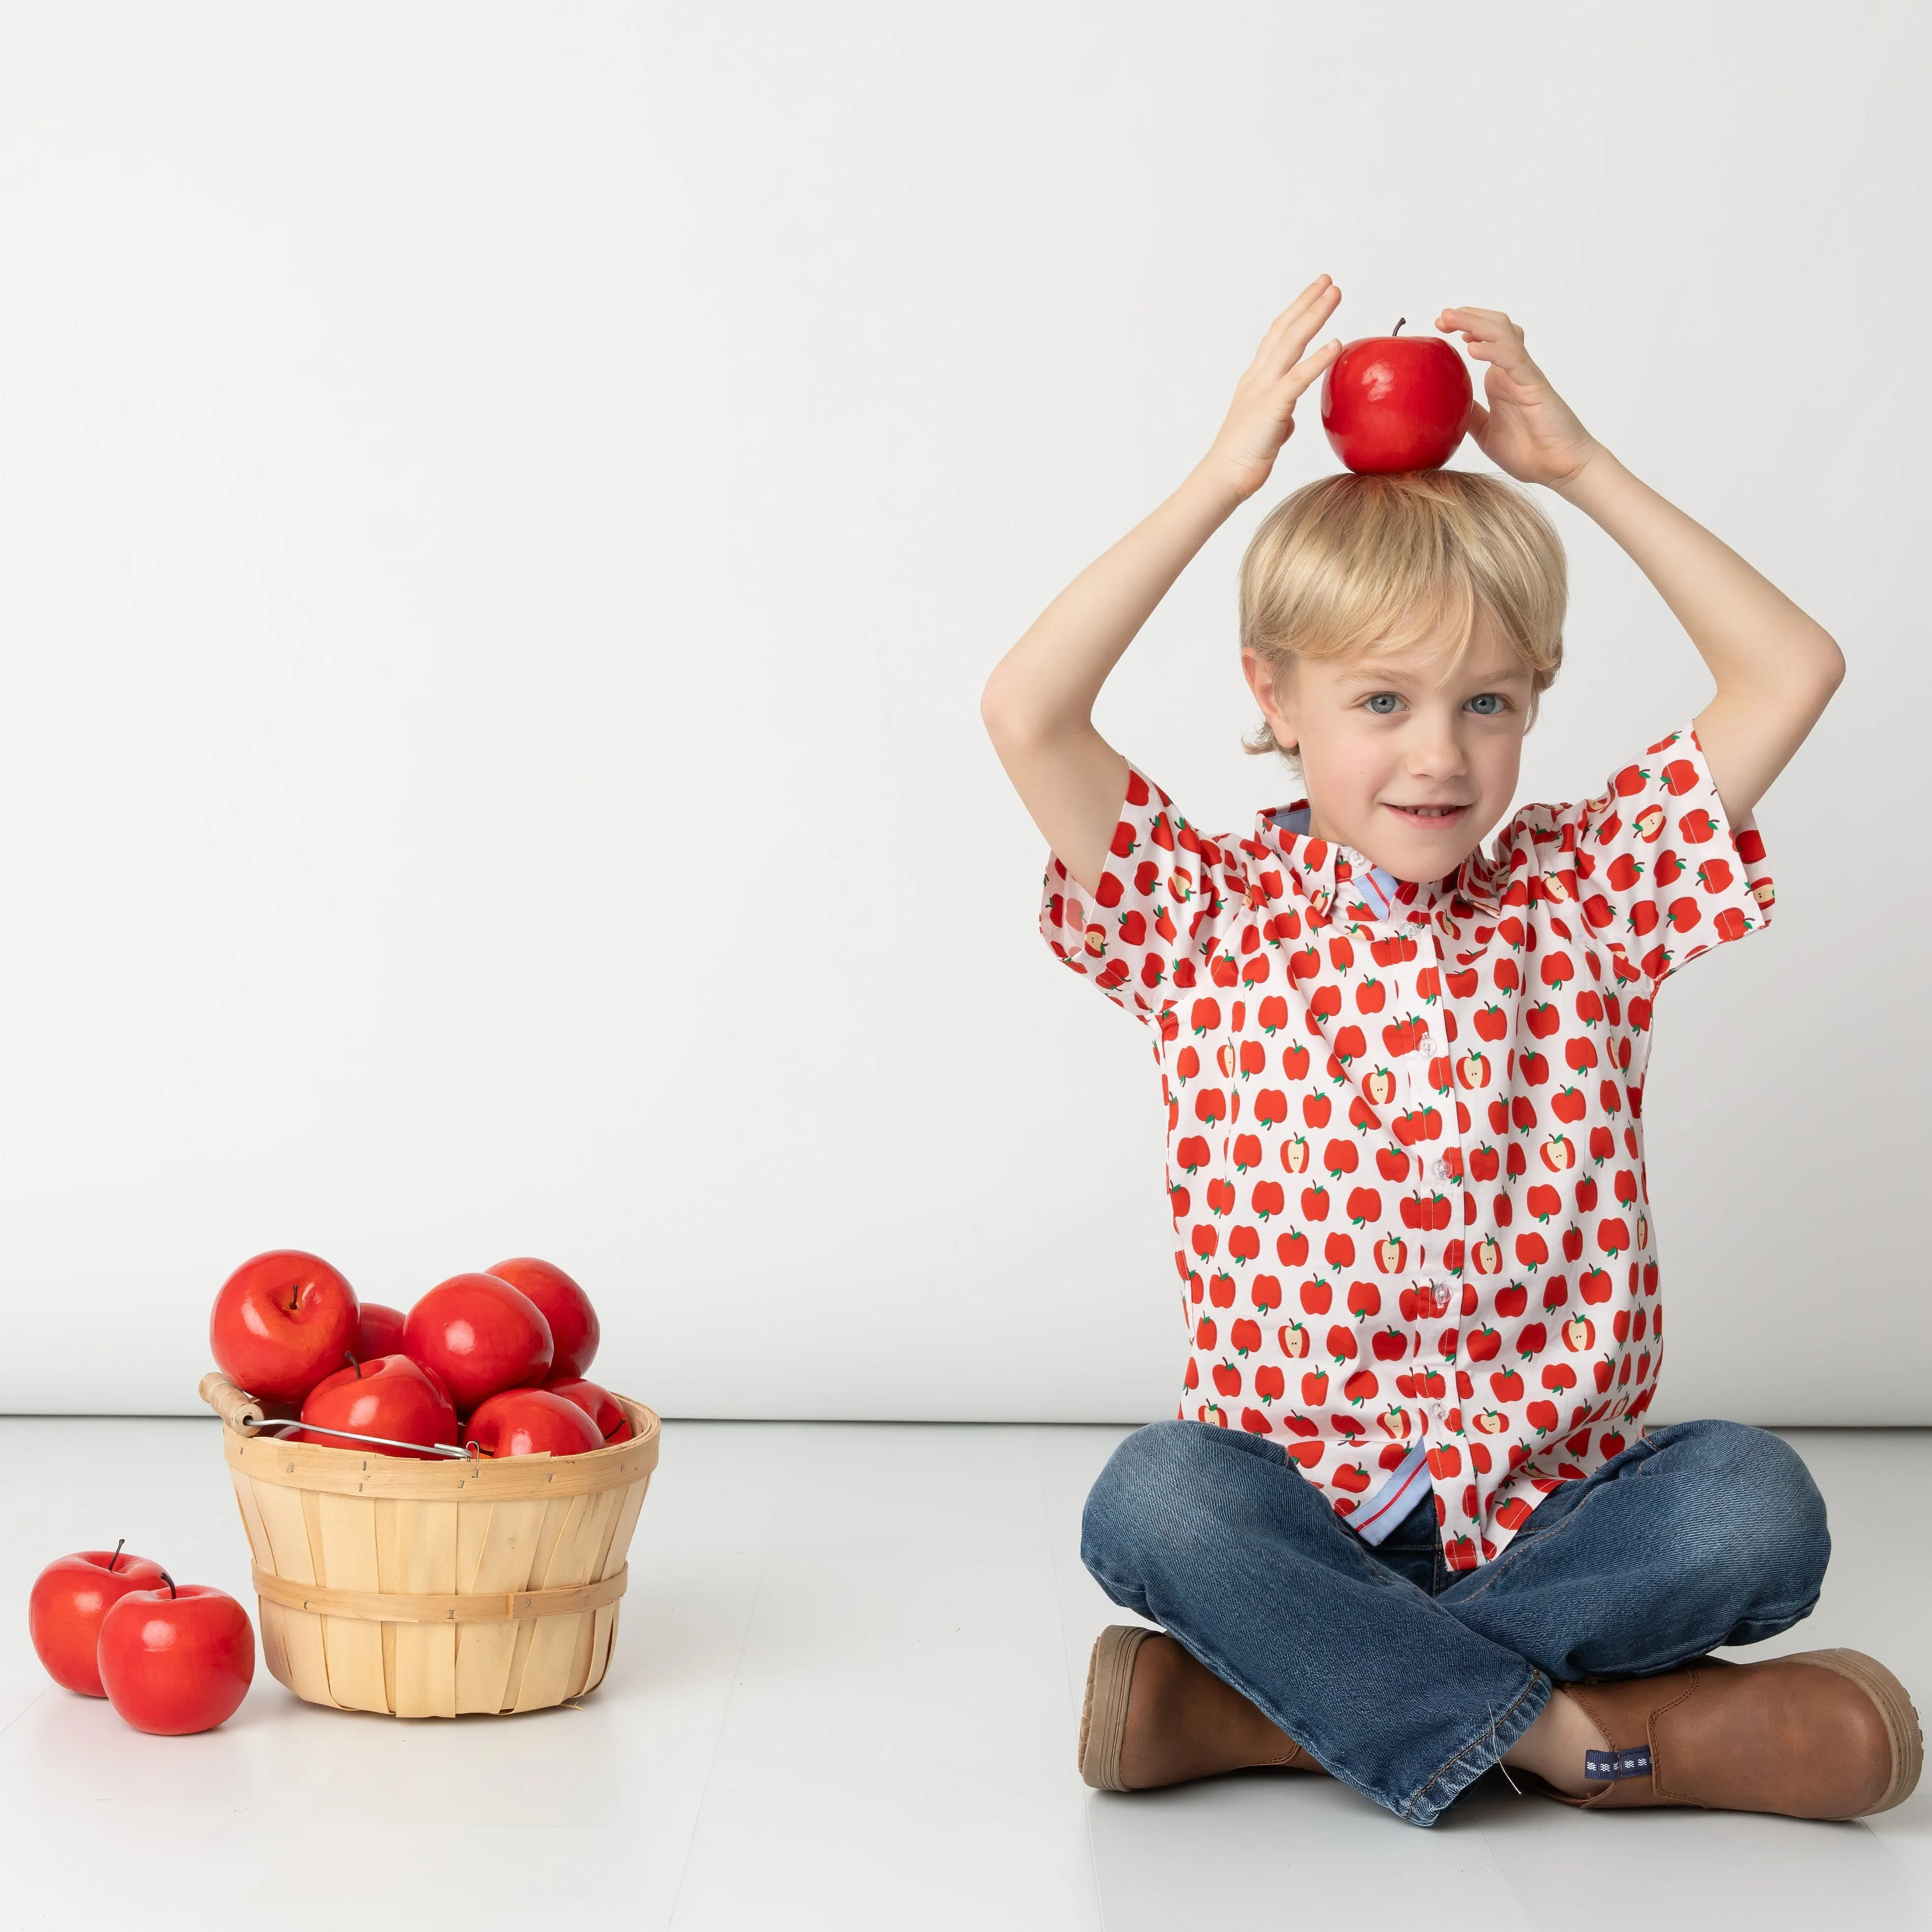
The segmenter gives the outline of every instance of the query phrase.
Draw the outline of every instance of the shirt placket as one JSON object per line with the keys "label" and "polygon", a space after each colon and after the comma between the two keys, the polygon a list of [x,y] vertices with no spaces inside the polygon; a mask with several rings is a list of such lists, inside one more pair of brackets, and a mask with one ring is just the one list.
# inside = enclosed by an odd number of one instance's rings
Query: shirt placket
{"label": "shirt placket", "polygon": [[[1435,967],[1439,990],[1433,1004],[1423,1001],[1416,991],[1413,1006],[1424,1024],[1412,1062],[1416,1107],[1436,1106],[1443,1121],[1441,1138],[1418,1150],[1419,1185],[1432,1197],[1439,1194],[1448,1204],[1448,1226],[1429,1230],[1426,1268],[1416,1285],[1418,1298],[1424,1298],[1432,1319],[1424,1352],[1443,1376],[1443,1393],[1430,1398],[1431,1447],[1456,1446],[1462,1449],[1466,1468],[1466,1424],[1460,1436],[1450,1426],[1449,1416],[1462,1406],[1458,1378],[1464,1360],[1461,1287],[1444,1265],[1448,1244],[1461,1235],[1466,1171],[1453,1092],[1438,1095],[1430,1076],[1430,1065],[1438,1055],[1447,1058],[1450,1046],[1444,1014],[1449,998],[1440,938],[1432,918],[1424,928],[1417,956]],[[1454,1334],[1453,1350],[1444,1351],[1444,1338]]]}
{"label": "shirt placket", "polygon": [[[1406,1366],[1414,1394],[1406,1400],[1418,1438],[1431,1448],[1445,1436],[1442,1401],[1424,1393],[1422,1377],[1427,1370],[1442,1366],[1447,1388],[1448,1369],[1436,1354],[1441,1325],[1434,1318],[1441,1297],[1426,1270],[1425,1255],[1439,1260],[1442,1243],[1433,1228],[1402,1224],[1399,1210],[1384,1232],[1408,1240],[1416,1264],[1406,1272],[1417,1303]],[[1433,1097],[1428,1088],[1426,1046],[1413,1042],[1409,1052],[1394,1056],[1397,1090],[1394,1104],[1385,1109],[1384,1131],[1401,1146],[1393,1124],[1405,1115],[1418,1120]],[[1396,1020],[1420,1016],[1433,1033],[1434,1026],[1419,995],[1416,962],[1397,961],[1384,969],[1390,995],[1387,1009]],[[1403,1146],[1408,1160],[1405,1190],[1413,1187],[1426,1196],[1427,1142],[1418,1139]],[[1378,925],[1390,936],[1405,935],[1398,916]]]}

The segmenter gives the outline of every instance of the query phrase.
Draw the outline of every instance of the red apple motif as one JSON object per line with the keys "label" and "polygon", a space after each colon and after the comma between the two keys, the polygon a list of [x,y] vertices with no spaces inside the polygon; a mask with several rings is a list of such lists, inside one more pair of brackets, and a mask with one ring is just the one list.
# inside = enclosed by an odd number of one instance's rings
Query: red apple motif
{"label": "red apple motif", "polygon": [[[1576,1157],[1574,1144],[1560,1132],[1549,1136],[1539,1151],[1545,1167],[1552,1172],[1565,1172],[1574,1166]],[[1560,1118],[1565,1117],[1564,1096],[1571,1090],[1565,1090],[1557,1096],[1552,1108]]]}
{"label": "red apple motif", "polygon": [[465,1426],[464,1435],[485,1457],[505,1457],[543,1454],[568,1455],[584,1453],[604,1446],[595,1421],[582,1407],[562,1394],[543,1389],[515,1388],[495,1394],[481,1404]]}
{"label": "red apple motif", "polygon": [[173,1584],[163,1573],[163,1587],[129,1592],[112,1604],[102,1621],[98,1649],[98,1668],[106,1696],[117,1713],[136,1730],[157,1735],[184,1735],[208,1730],[225,1720],[240,1706],[252,1681],[256,1655],[253,1630],[245,1612],[233,1598],[209,1586]]}
{"label": "red apple motif", "polygon": [[43,1569],[29,1592],[29,1634],[37,1655],[52,1678],[65,1689],[86,1696],[105,1697],[96,1654],[99,1632],[106,1612],[121,1597],[132,1591],[152,1589],[164,1581],[161,1566],[149,1559],[125,1553],[118,1544],[114,1551],[87,1550],[58,1558]]}
{"label": "red apple motif", "polygon": [[[352,1365],[319,1382],[303,1404],[300,1419],[305,1426],[291,1438],[353,1451],[368,1447],[353,1438],[371,1436],[392,1443],[455,1445],[459,1439],[456,1412],[448,1392],[434,1371],[398,1352]],[[380,1452],[409,1458],[411,1450],[392,1448]],[[331,1433],[332,1430],[350,1432],[346,1436]]]}
{"label": "red apple motif", "polygon": [[406,1319],[404,1348],[410,1358],[436,1373],[462,1416],[501,1390],[539,1384],[552,1371],[553,1344],[547,1320],[536,1305],[511,1283],[486,1273],[472,1272],[454,1276],[427,1292],[410,1310]]}
{"label": "red apple motif", "polygon": [[302,1251],[278,1250],[256,1256],[235,1270],[218,1293],[210,1318],[209,1342],[217,1364],[231,1382],[260,1400],[299,1402],[322,1378],[340,1366],[359,1340],[359,1305],[355,1292],[344,1276],[320,1257]]}

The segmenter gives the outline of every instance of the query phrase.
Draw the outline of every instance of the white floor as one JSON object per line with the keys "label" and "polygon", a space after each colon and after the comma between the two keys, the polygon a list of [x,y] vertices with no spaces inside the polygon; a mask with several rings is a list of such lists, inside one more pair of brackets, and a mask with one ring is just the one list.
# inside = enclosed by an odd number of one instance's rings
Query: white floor
{"label": "white floor", "polygon": [[[234,1720],[201,1738],[154,1740],[127,1730],[105,1705],[56,1690],[38,1670],[21,1614],[32,1574],[53,1555],[120,1538],[188,1578],[246,1594],[247,1552],[211,1423],[0,1419],[6,1534],[1,1540],[0,1765],[0,1928],[67,1927],[91,1896],[147,1928],[510,1927],[563,1922],[704,1932],[816,1927],[1132,1931],[1226,1924],[1353,1926],[1391,1912],[1439,1932],[1623,1923],[1672,1928],[1932,1927],[1932,1786],[1870,1822],[1835,1826],[1685,1811],[1591,1817],[1485,1784],[1430,1832],[1405,1826],[1328,1781],[1252,1774],[1136,1797],[1091,1794],[1074,1771],[1074,1736],[1089,1644],[1104,1622],[1123,1620],[1079,1565],[1078,1519],[1086,1488],[1121,1430],[1096,1428],[672,1424],[636,1540],[614,1665],[584,1710],[412,1724],[302,1706],[263,1673]],[[1836,1552],[1820,1609],[1786,1637],[1750,1654],[1843,1643],[1880,1654],[1932,1712],[1931,1558],[1915,1504],[1932,1474],[1932,1433],[1793,1432],[1828,1502]]]}

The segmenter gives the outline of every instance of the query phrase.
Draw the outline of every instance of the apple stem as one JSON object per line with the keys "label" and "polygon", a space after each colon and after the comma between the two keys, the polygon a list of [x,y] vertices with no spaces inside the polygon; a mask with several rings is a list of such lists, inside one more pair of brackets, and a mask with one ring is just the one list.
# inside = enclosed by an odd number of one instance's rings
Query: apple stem
{"label": "apple stem", "polygon": [[113,1573],[118,1556],[124,1544],[125,1538],[117,1540],[115,1550],[110,1557],[107,1567],[110,1574]]}
{"label": "apple stem", "polygon": [[1406,324],[1406,317],[1400,318],[1391,333],[1392,337],[1399,334],[1400,328]]}
{"label": "apple stem", "polygon": [[164,1580],[167,1584],[171,1599],[174,1598],[177,1594],[172,1579],[164,1569],[161,1573]]}

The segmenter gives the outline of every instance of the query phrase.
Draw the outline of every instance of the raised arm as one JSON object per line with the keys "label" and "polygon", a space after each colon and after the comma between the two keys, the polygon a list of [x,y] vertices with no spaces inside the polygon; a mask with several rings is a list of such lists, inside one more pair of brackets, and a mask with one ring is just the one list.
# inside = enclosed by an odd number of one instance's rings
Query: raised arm
{"label": "raised arm", "polygon": [[1522,330],[1499,312],[1460,308],[1443,310],[1436,327],[1462,334],[1470,356],[1490,365],[1485,382],[1489,409],[1477,408],[1471,431],[1490,458],[1520,481],[1544,483],[1592,517],[1640,566],[1681,624],[1714,676],[1717,692],[1694,722],[1714,781],[1733,829],[1747,823],[1755,806],[1812,729],[1844,676],[1844,657],[1832,636],[1722,542],[1634,476],[1586,433],[1524,350]]}
{"label": "raised arm", "polygon": [[1076,881],[1096,890],[1126,790],[1127,763],[1094,729],[1090,710],[1107,676],[1180,572],[1234,508],[1264,484],[1294,426],[1294,404],[1340,352],[1339,340],[1304,352],[1340,300],[1340,292],[1325,274],[1310,285],[1267,332],[1209,452],[1168,499],[1064,589],[996,666],[982,695],[981,715],[1002,764],[1035,824]]}

